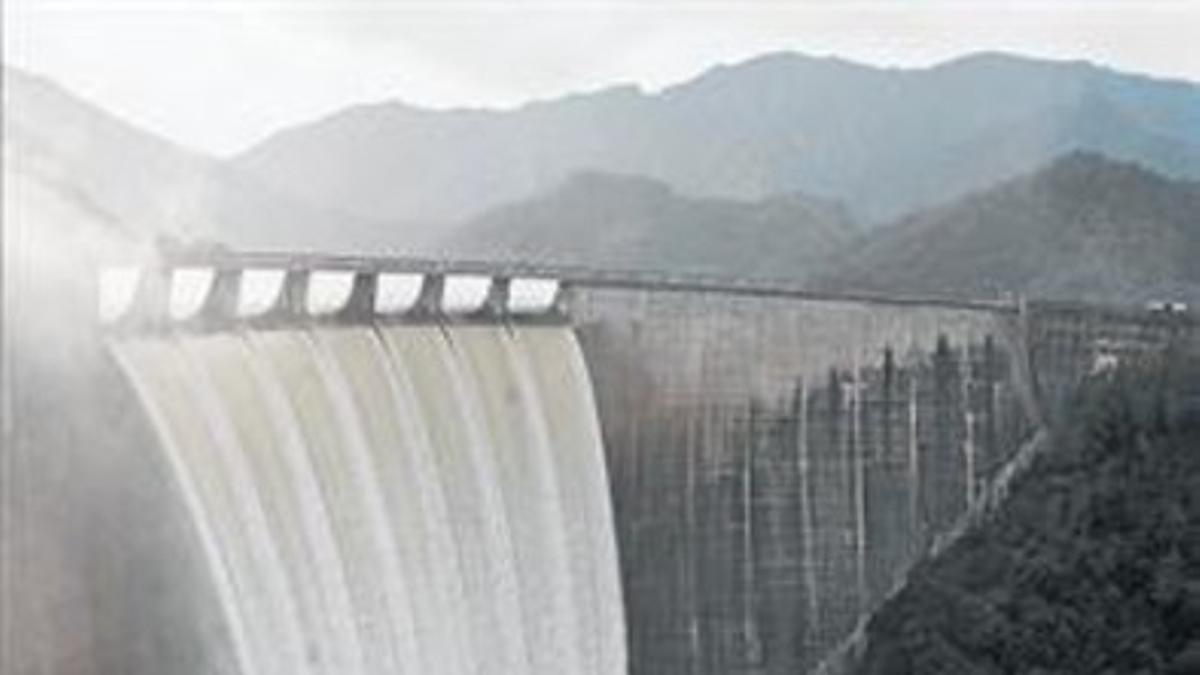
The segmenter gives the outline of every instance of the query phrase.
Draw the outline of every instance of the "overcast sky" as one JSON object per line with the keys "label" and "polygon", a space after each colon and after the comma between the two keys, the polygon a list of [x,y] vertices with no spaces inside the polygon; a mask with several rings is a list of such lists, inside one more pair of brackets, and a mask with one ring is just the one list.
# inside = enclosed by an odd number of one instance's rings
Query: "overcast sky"
{"label": "overcast sky", "polygon": [[580,0],[505,1],[327,0],[4,0],[4,61],[47,76],[125,118],[187,146],[222,155],[239,151],[281,127],[309,120],[353,103],[394,99],[429,106],[505,106],[618,83],[635,82],[651,90],[689,78],[718,63],[741,60],[767,51],[794,50],[816,55],[834,55],[878,65],[920,67],[976,50],[1005,50],[1043,57],[1091,60],[1125,70],[1200,81],[1200,0],[987,2],[900,0],[863,2],[742,0],[609,2]]}

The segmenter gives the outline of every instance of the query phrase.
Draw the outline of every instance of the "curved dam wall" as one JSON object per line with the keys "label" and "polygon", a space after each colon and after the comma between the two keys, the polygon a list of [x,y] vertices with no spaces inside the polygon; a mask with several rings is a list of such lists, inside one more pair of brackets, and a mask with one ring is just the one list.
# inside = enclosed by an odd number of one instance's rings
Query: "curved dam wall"
{"label": "curved dam wall", "polygon": [[[465,266],[470,283],[450,284],[454,264],[416,265],[423,286],[382,284],[372,261],[357,271],[342,312],[310,312],[300,259],[262,317],[228,320],[240,299],[220,273],[196,315],[168,326],[144,316],[116,329],[98,330],[83,303],[28,304],[23,315],[53,322],[24,321],[8,346],[3,488],[0,670],[6,674],[424,672],[812,673],[985,493],[988,482],[1044,419],[1043,407],[1118,348],[1156,350],[1193,321],[1060,308],[908,302],[811,296],[797,291],[552,271],[568,288],[544,317],[511,314],[537,287],[479,282],[479,276],[539,273]],[[382,311],[379,292],[405,295],[411,315]]]}
{"label": "curved dam wall", "polygon": [[1025,372],[1023,330],[1015,310],[816,299],[780,294],[675,288],[580,288],[572,305],[572,316],[592,370],[611,478],[629,628],[631,673],[810,673],[903,578],[908,568],[961,517],[993,475],[1031,433],[1037,413]]}
{"label": "curved dam wall", "polygon": [[[294,313],[297,302],[316,312],[302,275],[290,275],[265,304],[245,292],[252,278],[243,274],[234,297],[224,295],[219,277],[191,317],[164,318],[161,304],[101,331],[81,321],[75,331],[22,329],[15,378],[13,433],[4,435],[1,672],[25,673],[289,673],[627,673],[623,610],[610,500],[592,387],[574,334],[560,319],[502,323],[461,317],[474,301],[446,285],[440,306],[451,315],[360,318]],[[204,316],[231,299],[236,310],[267,308],[254,316]],[[72,305],[46,311],[69,323],[91,313]],[[357,277],[348,308],[361,300]]]}

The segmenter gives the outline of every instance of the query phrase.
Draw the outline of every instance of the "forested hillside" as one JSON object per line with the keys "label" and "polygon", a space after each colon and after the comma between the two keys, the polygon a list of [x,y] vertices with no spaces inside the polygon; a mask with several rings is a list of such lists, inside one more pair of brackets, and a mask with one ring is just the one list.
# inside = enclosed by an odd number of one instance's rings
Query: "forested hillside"
{"label": "forested hillside", "polygon": [[1087,381],[1049,449],[1033,466],[994,519],[956,542],[940,557],[915,569],[906,587],[874,616],[867,629],[867,649],[853,672],[857,675],[1121,674],[1192,674],[1200,672],[1200,359],[1176,354],[1172,358],[1125,366]]}

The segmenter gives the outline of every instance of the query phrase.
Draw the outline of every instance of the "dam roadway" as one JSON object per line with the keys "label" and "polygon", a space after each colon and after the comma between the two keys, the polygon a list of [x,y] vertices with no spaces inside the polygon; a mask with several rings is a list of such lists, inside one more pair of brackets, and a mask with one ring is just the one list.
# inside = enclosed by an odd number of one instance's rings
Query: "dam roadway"
{"label": "dam roadway", "polygon": [[[57,663],[63,652],[101,654],[76,672],[152,672],[156,663],[193,663],[195,672],[237,672],[235,651],[217,632],[222,601],[199,592],[203,558],[164,466],[165,460],[149,421],[100,425],[105,411],[144,409],[104,345],[138,336],[236,333],[260,346],[281,332],[360,328],[394,342],[432,322],[450,337],[473,326],[498,324],[501,332],[479,345],[507,344],[503,331],[569,328],[583,353],[603,449],[609,512],[593,500],[573,505],[565,487],[561,510],[519,512],[565,526],[554,554],[526,547],[513,572],[518,583],[540,565],[577,579],[570,555],[603,547],[603,540],[572,533],[571,513],[610,514],[623,608],[628,673],[811,673],[980,497],[1022,444],[1046,425],[1075,382],[1105,358],[1152,352],[1197,336],[1194,316],[1075,305],[816,293],[785,284],[519,264],[290,254],[206,252],[167,256],[163,269],[208,268],[220,279],[235,280],[244,270],[279,269],[285,277],[268,322],[219,316],[207,325],[164,321],[165,306],[134,307],[141,320],[118,328],[81,329],[76,341],[86,367],[40,372],[34,359],[27,376],[70,381],[16,401],[18,411],[60,407],[57,433],[19,423],[14,446],[24,487],[17,496],[21,547],[6,549],[20,570],[53,560],[69,582],[52,589],[31,581],[14,590],[43,617],[7,636],[7,657],[29,667]],[[356,279],[344,312],[318,318],[304,313],[304,282],[324,271],[349,273]],[[382,316],[368,310],[382,274],[421,277],[420,311]],[[558,295],[542,315],[508,315],[506,289],[521,278],[558,281]],[[476,311],[440,313],[429,288],[443,293],[456,276],[492,280]],[[564,391],[580,402],[577,376],[531,354],[512,363],[530,362],[543,400],[552,398],[555,373],[562,372]],[[496,371],[478,354],[471,363],[496,384],[480,399],[504,407],[506,388],[533,392],[530,377]],[[523,447],[520,434],[554,432],[556,421],[534,415],[495,448]],[[157,599],[138,593],[145,579],[170,580],[181,577]],[[120,547],[98,540],[96,522],[125,531]],[[73,508],[32,496],[40,485],[56,489]],[[576,605],[559,613],[582,626],[591,620]],[[604,577],[604,556],[584,562],[585,573]],[[165,303],[161,288],[134,303]],[[501,494],[522,479],[514,474],[497,482]],[[72,627],[88,638],[76,644],[62,635]],[[525,613],[526,642],[539,620]],[[133,509],[130,503],[162,505],[162,509]],[[63,475],[61,462],[80,468]]]}

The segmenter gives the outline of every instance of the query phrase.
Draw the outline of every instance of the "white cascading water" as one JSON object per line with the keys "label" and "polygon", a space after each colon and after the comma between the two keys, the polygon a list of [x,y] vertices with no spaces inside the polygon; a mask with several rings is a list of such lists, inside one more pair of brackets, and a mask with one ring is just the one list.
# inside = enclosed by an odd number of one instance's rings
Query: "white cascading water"
{"label": "white cascading water", "polygon": [[379,328],[339,327],[116,339],[111,347],[155,425],[197,529],[242,673],[249,674],[622,675],[626,670],[624,622],[608,484],[590,381],[575,336],[567,327],[399,326]]}

